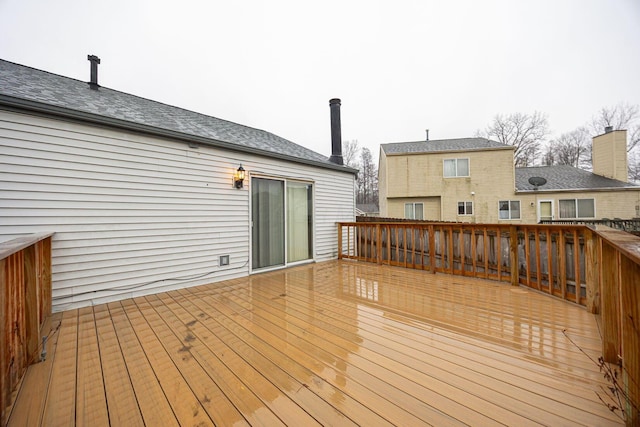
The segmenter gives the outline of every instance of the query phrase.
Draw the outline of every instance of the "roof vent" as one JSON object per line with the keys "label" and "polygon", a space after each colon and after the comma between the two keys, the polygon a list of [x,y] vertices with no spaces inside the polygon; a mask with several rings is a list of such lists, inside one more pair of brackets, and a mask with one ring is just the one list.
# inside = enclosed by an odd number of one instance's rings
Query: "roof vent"
{"label": "roof vent", "polygon": [[90,79],[89,84],[91,89],[97,90],[99,88],[98,79],[98,64],[100,64],[100,58],[94,55],[88,55],[87,59],[91,62]]}
{"label": "roof vent", "polygon": [[547,183],[547,181],[545,178],[541,177],[530,177],[528,180],[529,183],[534,186],[534,190],[538,190],[538,187],[543,185]]}
{"label": "roof vent", "polygon": [[429,129],[424,130],[426,131],[426,141],[429,141]]}
{"label": "roof vent", "polygon": [[609,133],[613,131],[613,126],[606,126],[604,130],[605,133]]}

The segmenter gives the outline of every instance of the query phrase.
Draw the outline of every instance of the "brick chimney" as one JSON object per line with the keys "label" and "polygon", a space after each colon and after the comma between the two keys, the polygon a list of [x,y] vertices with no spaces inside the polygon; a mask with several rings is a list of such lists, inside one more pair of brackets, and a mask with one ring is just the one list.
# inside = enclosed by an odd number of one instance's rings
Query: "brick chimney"
{"label": "brick chimney", "polygon": [[614,130],[610,127],[605,127],[605,133],[593,138],[592,147],[592,154],[593,172],[604,177],[611,178],[625,182],[628,181],[627,139],[627,130]]}

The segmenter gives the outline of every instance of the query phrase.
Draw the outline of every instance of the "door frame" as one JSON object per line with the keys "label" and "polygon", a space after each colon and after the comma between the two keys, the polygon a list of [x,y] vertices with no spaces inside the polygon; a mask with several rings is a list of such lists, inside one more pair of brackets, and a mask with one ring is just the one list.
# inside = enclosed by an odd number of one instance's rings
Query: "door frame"
{"label": "door frame", "polygon": [[541,204],[544,203],[550,203],[551,207],[551,220],[555,219],[554,207],[554,203],[553,199],[544,199],[542,200],[538,200],[537,203],[537,222],[539,223],[541,220]]}
{"label": "door frame", "polygon": [[[267,271],[276,270],[296,265],[315,262],[316,250],[316,198],[315,196],[316,184],[315,180],[288,177],[263,173],[249,173],[249,211],[248,220],[249,231],[248,258],[249,274],[267,272]],[[284,190],[284,203],[283,207],[284,211],[284,263],[272,266],[254,269],[253,264],[253,198],[251,192],[252,183],[253,178],[274,180],[283,182]],[[312,201],[311,212],[312,216],[311,227],[311,251],[310,258],[303,260],[292,262],[288,262],[288,233],[287,200],[287,185],[288,181],[306,183],[311,185],[311,194]]]}

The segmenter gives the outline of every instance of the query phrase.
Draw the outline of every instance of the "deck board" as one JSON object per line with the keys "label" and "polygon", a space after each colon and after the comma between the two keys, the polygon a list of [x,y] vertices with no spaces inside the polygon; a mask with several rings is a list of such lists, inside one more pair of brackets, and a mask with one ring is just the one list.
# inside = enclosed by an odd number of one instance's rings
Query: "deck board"
{"label": "deck board", "polygon": [[114,327],[107,305],[95,306],[95,320],[100,352],[107,406],[110,423],[115,425],[138,426],[144,426],[144,422],[138,406],[132,382]]}
{"label": "deck board", "polygon": [[607,384],[593,359],[598,357],[601,345],[596,318],[583,308],[531,290],[485,280],[346,261],[334,261],[303,266],[55,314],[61,323],[50,344],[48,361],[29,367],[9,419],[9,425],[384,425],[623,425],[622,421],[599,401],[598,395]]}
{"label": "deck board", "polygon": [[152,315],[151,308],[144,307],[140,309],[133,300],[123,300],[122,304],[130,323],[157,378],[165,394],[180,425],[210,425],[212,421],[205,411],[200,401],[176,364],[176,360],[182,360],[181,346],[176,345],[169,349],[165,349],[157,334],[164,334],[163,330],[154,331],[148,320]]}
{"label": "deck board", "polygon": [[102,371],[102,364],[100,360],[100,349],[98,345],[97,333],[93,307],[85,307],[78,310],[78,332],[76,386],[76,424],[81,425],[105,425],[109,423],[109,418],[107,409]]}
{"label": "deck board", "polygon": [[110,313],[119,345],[132,382],[138,406],[145,425],[177,426],[178,422],[172,410],[171,406],[149,361],[146,357],[143,349],[132,327],[120,302],[107,304]]}

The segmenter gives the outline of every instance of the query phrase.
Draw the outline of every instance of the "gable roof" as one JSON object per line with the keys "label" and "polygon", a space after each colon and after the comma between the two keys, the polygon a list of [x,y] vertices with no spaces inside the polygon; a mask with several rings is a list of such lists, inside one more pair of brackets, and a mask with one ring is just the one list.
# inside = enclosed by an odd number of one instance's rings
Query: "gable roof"
{"label": "gable roof", "polygon": [[60,116],[100,124],[107,125],[239,151],[247,152],[355,173],[354,169],[329,162],[327,157],[266,131],[250,127],[103,87],[91,89],[88,83],[0,59],[0,105]]}
{"label": "gable roof", "polygon": [[513,149],[513,147],[502,143],[484,138],[476,137],[478,138],[465,138],[406,142],[381,144],[382,150],[387,154],[397,155],[404,154],[413,154],[456,151],[473,151],[501,149]]}
{"label": "gable roof", "polygon": [[356,207],[359,210],[365,213],[377,213],[379,212],[379,208],[377,204],[373,203],[370,203],[366,204],[357,204]]}
{"label": "gable roof", "polygon": [[[552,166],[547,166],[515,168],[516,190],[520,192],[533,191],[543,192],[547,191],[578,190],[591,191],[595,190],[628,189],[640,190],[638,185],[609,178],[567,165],[556,165]],[[547,183],[539,187],[536,191],[533,185],[527,181],[532,177],[541,177],[546,179]]]}

